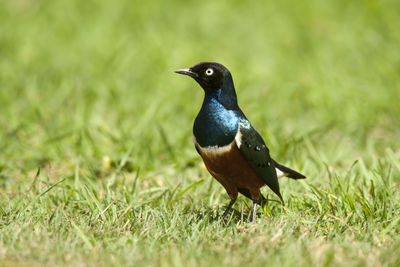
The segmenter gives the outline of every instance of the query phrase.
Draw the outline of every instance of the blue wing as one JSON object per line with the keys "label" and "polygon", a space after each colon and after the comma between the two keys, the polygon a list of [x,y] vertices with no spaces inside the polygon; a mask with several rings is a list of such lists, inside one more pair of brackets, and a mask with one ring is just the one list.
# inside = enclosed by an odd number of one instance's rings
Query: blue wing
{"label": "blue wing", "polygon": [[272,191],[277,194],[283,203],[282,197],[280,193],[278,179],[276,172],[274,161],[270,158],[269,150],[260,134],[256,130],[250,123],[247,119],[241,119],[239,123],[238,129],[238,133],[236,138],[236,142],[241,153],[246,159],[252,168],[265,182]]}

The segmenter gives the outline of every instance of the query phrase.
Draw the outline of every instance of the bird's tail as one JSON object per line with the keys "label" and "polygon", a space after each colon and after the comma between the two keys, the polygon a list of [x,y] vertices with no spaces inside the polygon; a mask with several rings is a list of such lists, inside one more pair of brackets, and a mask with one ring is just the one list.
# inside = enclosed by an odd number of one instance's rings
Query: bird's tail
{"label": "bird's tail", "polygon": [[283,172],[284,176],[286,176],[293,179],[305,179],[306,177],[298,172],[289,168],[274,161],[274,164],[276,168],[282,172]]}

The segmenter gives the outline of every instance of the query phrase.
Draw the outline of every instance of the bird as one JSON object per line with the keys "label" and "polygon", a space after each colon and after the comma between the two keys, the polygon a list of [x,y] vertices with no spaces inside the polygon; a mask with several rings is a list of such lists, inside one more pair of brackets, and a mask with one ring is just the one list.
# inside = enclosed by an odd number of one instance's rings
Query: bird
{"label": "bird", "polygon": [[201,62],[189,68],[175,70],[176,73],[186,75],[194,79],[204,90],[204,99],[200,110],[194,122],[193,129],[193,142],[205,165],[210,174],[224,187],[231,200],[221,218],[225,218],[236,201],[239,192],[253,201],[252,222],[256,220],[257,205],[266,198],[261,194],[260,188],[266,185],[278,196],[283,206],[284,201],[280,192],[278,178],[284,176],[294,179],[305,179],[304,175],[277,162],[270,157],[270,152],[263,139],[247,118],[238,105],[237,96],[231,73],[224,65],[214,62]]}

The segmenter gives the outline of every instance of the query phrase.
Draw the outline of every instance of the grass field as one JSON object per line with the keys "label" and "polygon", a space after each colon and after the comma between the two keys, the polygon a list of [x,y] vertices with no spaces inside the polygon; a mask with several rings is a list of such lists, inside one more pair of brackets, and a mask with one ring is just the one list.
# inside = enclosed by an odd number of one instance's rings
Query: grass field
{"label": "grass field", "polygon": [[[2,0],[0,7],[0,266],[37,266],[44,265],[97,266],[120,265],[143,266],[311,266],[400,266],[400,260],[400,1],[254,1],[156,1]],[[224,190],[204,169],[191,141],[193,122],[202,102],[203,92],[193,80],[174,74],[173,70],[193,65],[200,61],[217,61],[227,66],[233,75],[241,107],[265,139],[275,159],[308,175],[306,181],[280,180],[282,193],[287,205],[283,208],[268,188],[261,191],[270,201],[259,211],[256,224],[249,223],[251,202],[241,196],[226,222],[219,219],[229,200]]]}

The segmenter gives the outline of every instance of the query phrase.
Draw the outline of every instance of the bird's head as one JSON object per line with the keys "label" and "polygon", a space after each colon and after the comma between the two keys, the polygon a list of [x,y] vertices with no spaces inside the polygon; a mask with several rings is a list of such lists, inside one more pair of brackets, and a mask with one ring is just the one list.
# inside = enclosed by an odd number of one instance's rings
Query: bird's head
{"label": "bird's head", "polygon": [[195,79],[206,92],[211,90],[216,89],[222,88],[225,81],[229,78],[230,83],[232,79],[229,70],[221,64],[213,62],[200,62],[192,67],[185,69],[181,69],[174,71],[177,73],[187,75]]}

